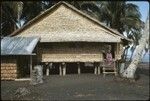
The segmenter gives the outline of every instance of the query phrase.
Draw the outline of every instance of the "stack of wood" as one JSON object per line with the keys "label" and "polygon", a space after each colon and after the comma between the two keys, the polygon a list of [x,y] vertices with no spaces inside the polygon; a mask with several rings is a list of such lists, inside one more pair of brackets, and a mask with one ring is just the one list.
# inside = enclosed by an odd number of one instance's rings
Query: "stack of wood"
{"label": "stack of wood", "polygon": [[12,80],[16,79],[18,75],[16,74],[18,74],[17,71],[17,66],[16,61],[12,60],[14,61],[4,61],[6,62],[2,61],[1,62],[1,80]]}

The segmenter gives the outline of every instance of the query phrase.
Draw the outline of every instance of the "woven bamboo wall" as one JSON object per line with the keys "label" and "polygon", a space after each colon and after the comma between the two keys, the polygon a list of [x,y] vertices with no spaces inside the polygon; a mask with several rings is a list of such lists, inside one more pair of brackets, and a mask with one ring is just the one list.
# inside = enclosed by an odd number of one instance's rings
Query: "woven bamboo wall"
{"label": "woven bamboo wall", "polygon": [[12,80],[16,79],[18,75],[17,66],[17,61],[15,59],[11,58],[9,58],[5,59],[7,58],[3,59],[5,58],[1,59],[1,80]]}
{"label": "woven bamboo wall", "polygon": [[41,58],[41,61],[44,62],[98,62],[103,60],[103,56],[102,51],[107,50],[107,45],[98,43],[52,43],[54,44],[51,43],[47,44],[42,44],[39,49],[40,53],[39,58]]}

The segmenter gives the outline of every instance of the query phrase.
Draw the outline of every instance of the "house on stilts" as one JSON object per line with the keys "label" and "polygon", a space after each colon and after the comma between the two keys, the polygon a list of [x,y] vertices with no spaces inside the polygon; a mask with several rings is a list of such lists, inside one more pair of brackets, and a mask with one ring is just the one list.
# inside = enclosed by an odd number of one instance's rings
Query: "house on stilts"
{"label": "house on stilts", "polygon": [[[58,69],[60,75],[66,75],[67,64],[72,63],[77,63],[77,71],[79,74],[83,71],[79,68],[81,63],[93,63],[95,67],[95,73],[100,73],[100,62],[103,61],[103,51],[108,50],[111,45],[111,50],[113,57],[116,61],[120,60],[123,52],[123,46],[128,44],[129,40],[121,34],[115,30],[109,28],[90,16],[82,12],[66,2],[61,1],[56,4],[36,17],[21,28],[12,33],[9,38],[15,45],[15,40],[22,40],[26,41],[26,45],[23,46],[23,42],[18,42],[16,46],[12,48],[18,47],[24,47],[25,51],[29,47],[30,52],[26,52],[19,48],[18,49],[22,50],[20,53],[11,52],[7,52],[9,44],[3,44],[1,47],[1,52],[3,48],[1,64],[1,78],[7,79],[7,74],[9,74],[13,69],[6,70],[8,65],[8,62],[14,64],[14,70],[16,74],[21,70],[16,68],[21,68],[25,65],[32,68],[30,68],[31,71],[33,66],[40,62],[43,63],[49,63],[50,68],[55,64],[59,64]],[[8,78],[14,79],[18,77],[16,76],[14,77],[8,76]],[[5,38],[3,38],[2,41],[10,41]],[[47,75],[49,75],[49,68],[47,68]],[[33,43],[34,38],[37,40]],[[23,62],[27,60],[27,63]],[[10,42],[5,42],[8,43]]]}

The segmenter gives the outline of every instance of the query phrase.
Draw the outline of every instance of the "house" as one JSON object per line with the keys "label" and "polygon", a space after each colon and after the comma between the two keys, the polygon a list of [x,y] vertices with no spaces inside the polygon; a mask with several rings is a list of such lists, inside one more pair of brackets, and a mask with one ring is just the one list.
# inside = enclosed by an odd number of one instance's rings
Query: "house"
{"label": "house", "polygon": [[[97,69],[99,72],[99,62],[103,60],[103,51],[107,50],[110,46],[112,51],[113,57],[117,60],[121,59],[121,57],[123,50],[123,45],[124,45],[128,44],[129,40],[121,34],[115,30],[112,29],[105,26],[95,19],[77,9],[71,5],[65,2],[61,1],[60,2],[56,4],[30,21],[25,25],[11,34],[11,37],[40,37],[40,41],[38,44],[37,54],[37,58],[38,62],[49,63],[51,67],[54,63],[59,63],[60,65],[59,67],[60,75],[65,75],[66,73],[66,64],[69,63],[77,63],[78,65],[78,73],[80,73],[81,72],[80,67],[80,63],[85,63],[90,62],[96,64],[95,69],[95,73],[97,73]],[[47,75],[48,73],[49,67],[48,69],[47,67]]]}

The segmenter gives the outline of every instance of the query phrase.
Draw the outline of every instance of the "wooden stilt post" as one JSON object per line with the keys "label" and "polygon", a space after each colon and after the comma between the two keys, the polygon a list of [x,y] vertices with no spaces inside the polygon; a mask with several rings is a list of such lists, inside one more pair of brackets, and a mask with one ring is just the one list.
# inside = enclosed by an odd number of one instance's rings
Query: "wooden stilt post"
{"label": "wooden stilt post", "polygon": [[94,74],[97,74],[97,67],[94,62]]}
{"label": "wooden stilt post", "polygon": [[63,76],[66,75],[66,63],[62,63],[63,67]]}
{"label": "wooden stilt post", "polygon": [[[53,63],[50,63],[49,66],[49,70],[52,69],[53,65]],[[49,72],[50,74],[50,71]]]}
{"label": "wooden stilt post", "polygon": [[79,61],[77,64],[78,64],[78,74],[81,74],[80,65]]}
{"label": "wooden stilt post", "polygon": [[62,73],[62,68],[60,63],[59,68],[59,74],[61,77]]}
{"label": "wooden stilt post", "polygon": [[115,64],[115,70],[114,70],[116,77],[118,72],[119,71],[117,71],[119,67],[118,59],[119,53],[119,43],[117,43],[117,50],[116,54],[117,52],[117,57],[115,57],[115,61],[116,59]]}
{"label": "wooden stilt post", "polygon": [[66,75],[66,63],[64,66],[64,75]]}
{"label": "wooden stilt post", "polygon": [[98,75],[101,73],[100,68],[100,62],[98,65]]}
{"label": "wooden stilt post", "polygon": [[30,55],[30,80],[32,77],[32,55]]}
{"label": "wooden stilt post", "polygon": [[[46,69],[46,75],[49,76],[49,66],[47,66]],[[48,63],[47,62],[47,64],[48,64]]]}
{"label": "wooden stilt post", "polygon": [[106,74],[105,70],[105,67],[103,67],[103,76],[104,78]]}

